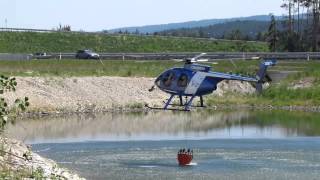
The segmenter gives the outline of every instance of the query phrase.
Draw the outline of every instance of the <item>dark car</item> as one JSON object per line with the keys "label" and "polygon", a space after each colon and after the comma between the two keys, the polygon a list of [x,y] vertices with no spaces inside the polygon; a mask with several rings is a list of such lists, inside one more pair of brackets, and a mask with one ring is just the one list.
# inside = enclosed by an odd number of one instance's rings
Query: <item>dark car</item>
{"label": "dark car", "polygon": [[78,50],[75,57],[78,59],[100,59],[100,55],[90,50]]}

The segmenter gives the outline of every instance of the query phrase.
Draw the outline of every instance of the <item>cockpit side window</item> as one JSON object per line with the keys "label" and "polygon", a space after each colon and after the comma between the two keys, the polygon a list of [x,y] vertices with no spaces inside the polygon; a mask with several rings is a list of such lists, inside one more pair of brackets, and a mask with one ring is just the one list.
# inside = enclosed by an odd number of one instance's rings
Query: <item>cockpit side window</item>
{"label": "cockpit side window", "polygon": [[182,73],[179,78],[178,81],[178,86],[181,87],[186,87],[188,83],[188,76],[186,74]]}
{"label": "cockpit side window", "polygon": [[174,72],[170,72],[166,74],[165,74],[162,80],[162,83],[165,84],[163,85],[167,87],[171,86],[173,79],[174,81],[175,76]]}

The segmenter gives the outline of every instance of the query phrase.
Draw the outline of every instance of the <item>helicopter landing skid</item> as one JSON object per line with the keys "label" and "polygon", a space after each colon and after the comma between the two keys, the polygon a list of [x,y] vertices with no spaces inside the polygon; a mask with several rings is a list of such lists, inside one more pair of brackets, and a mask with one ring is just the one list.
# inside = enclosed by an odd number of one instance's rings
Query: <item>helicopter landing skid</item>
{"label": "helicopter landing skid", "polygon": [[[175,107],[185,107],[185,105],[175,104],[169,104],[170,106]],[[194,108],[207,108],[207,106],[196,106],[192,105],[189,107]]]}
{"label": "helicopter landing skid", "polygon": [[[190,108],[194,107],[198,108],[197,107],[205,108],[203,101],[203,99],[201,95],[200,97],[200,101],[201,105],[199,106],[194,106],[193,107],[192,102],[196,96],[192,96],[188,101],[187,98],[185,103],[183,103],[182,98],[182,96],[179,96],[180,102],[180,104],[175,104],[171,103],[175,95],[171,95],[167,102],[163,102],[165,103],[165,106],[162,108],[154,107],[150,107],[147,105],[145,105],[147,108],[155,110],[164,110],[181,111],[190,111]],[[169,106],[174,107],[183,107],[183,109],[179,108],[169,108]]]}
{"label": "helicopter landing skid", "polygon": [[191,111],[189,109],[185,110],[187,109],[172,108],[165,108],[167,109],[163,108],[155,107],[151,107],[147,105],[145,105],[145,107],[151,110],[160,110],[167,111],[165,110],[174,111],[180,111],[187,112]]}

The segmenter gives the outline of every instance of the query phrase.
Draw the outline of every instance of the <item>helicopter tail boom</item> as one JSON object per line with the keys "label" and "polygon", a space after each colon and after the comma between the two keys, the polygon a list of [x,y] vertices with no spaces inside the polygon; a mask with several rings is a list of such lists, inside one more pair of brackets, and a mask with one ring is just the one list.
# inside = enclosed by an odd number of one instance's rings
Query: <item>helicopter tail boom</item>
{"label": "helicopter tail boom", "polygon": [[258,71],[257,74],[256,79],[257,77],[256,89],[258,93],[262,93],[263,85],[263,83],[272,81],[268,74],[267,75],[267,71],[268,67],[273,66],[275,66],[277,62],[275,61],[277,60],[267,60],[261,63]]}

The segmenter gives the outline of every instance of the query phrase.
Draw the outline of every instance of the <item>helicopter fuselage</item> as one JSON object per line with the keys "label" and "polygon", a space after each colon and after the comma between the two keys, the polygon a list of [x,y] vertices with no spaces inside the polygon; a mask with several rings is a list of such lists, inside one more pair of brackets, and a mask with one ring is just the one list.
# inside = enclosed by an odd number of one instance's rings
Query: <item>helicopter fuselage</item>
{"label": "helicopter fuselage", "polygon": [[210,71],[212,67],[196,64],[187,64],[183,67],[179,68],[173,68],[168,70],[164,72],[156,79],[156,83],[157,87],[163,91],[173,95],[184,96],[202,96],[210,94],[217,89],[217,84],[222,81],[226,79],[233,80],[247,81],[252,82],[257,82],[257,79],[255,78],[223,73],[215,72]]}
{"label": "helicopter fuselage", "polygon": [[[268,60],[260,63],[260,68],[256,76],[257,77],[251,77],[234,74],[223,73],[211,71],[211,66],[196,64],[192,63],[192,61],[186,61],[184,67],[171,68],[162,73],[155,81],[155,85],[161,90],[167,93],[171,94],[171,96],[166,103],[163,109],[167,109],[171,102],[175,96],[179,96],[180,102],[180,106],[184,106],[185,110],[189,110],[193,100],[196,97],[200,97],[200,106],[203,107],[203,96],[213,93],[217,88],[218,83],[224,80],[236,80],[241,81],[252,82],[256,84],[257,93],[262,91],[262,85],[265,81],[267,67],[276,65],[276,60]],[[191,97],[191,98],[184,103],[181,97]]]}
{"label": "helicopter fuselage", "polygon": [[189,69],[183,68],[173,68],[166,71],[160,75],[156,81],[156,84],[158,88],[165,92],[173,95],[184,96],[201,96],[206,95],[211,93],[217,89],[217,84],[224,79],[219,78],[207,77],[210,72],[194,71]]}

